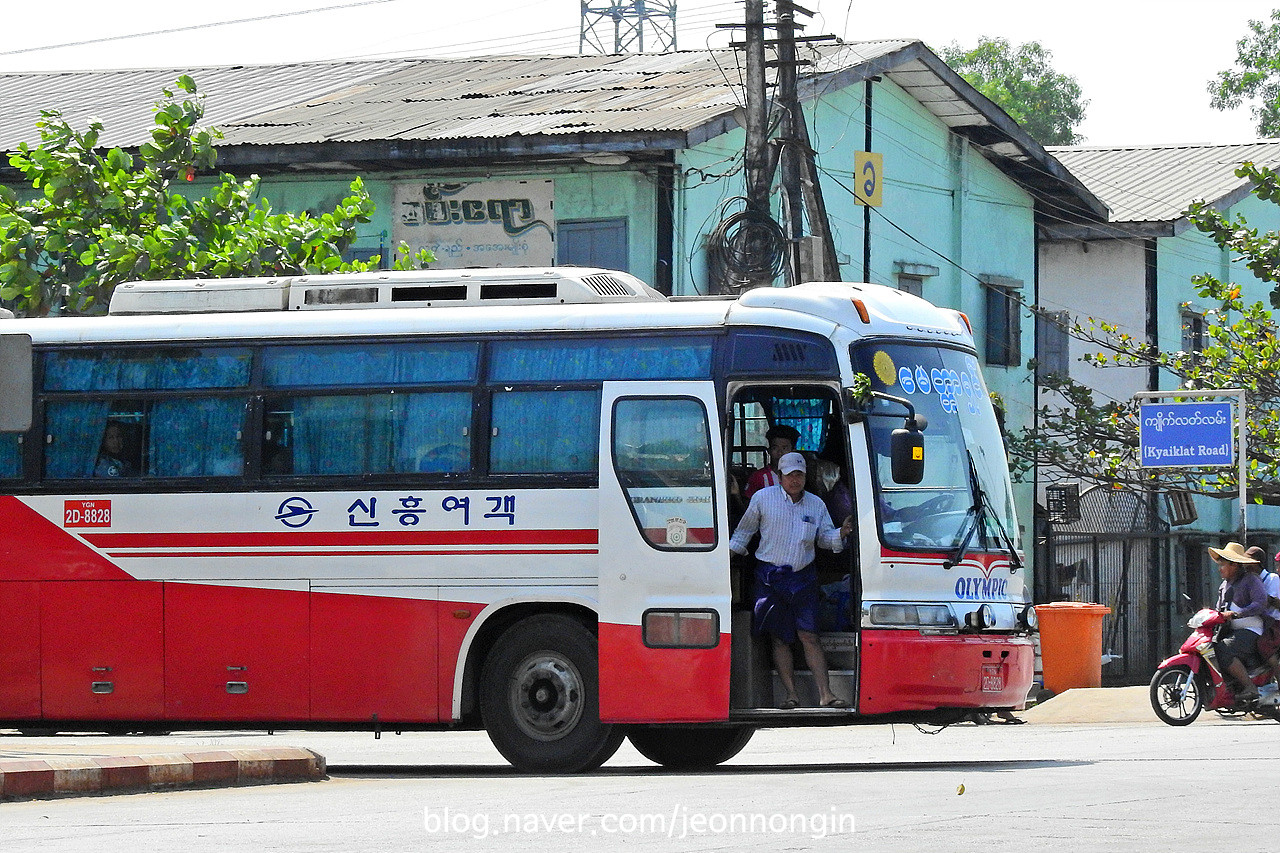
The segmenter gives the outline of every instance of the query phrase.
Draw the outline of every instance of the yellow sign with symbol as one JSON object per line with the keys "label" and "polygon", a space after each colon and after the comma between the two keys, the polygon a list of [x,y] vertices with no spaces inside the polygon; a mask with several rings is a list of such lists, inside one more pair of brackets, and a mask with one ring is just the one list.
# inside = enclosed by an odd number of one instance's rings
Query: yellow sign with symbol
{"label": "yellow sign with symbol", "polygon": [[883,154],[868,152],[854,152],[854,180],[855,200],[858,205],[877,207],[882,205]]}

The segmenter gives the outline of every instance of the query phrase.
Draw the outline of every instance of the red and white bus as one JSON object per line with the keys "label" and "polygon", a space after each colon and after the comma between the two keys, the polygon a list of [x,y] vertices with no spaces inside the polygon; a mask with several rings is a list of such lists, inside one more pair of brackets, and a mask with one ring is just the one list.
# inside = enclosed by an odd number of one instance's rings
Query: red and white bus
{"label": "red and white bus", "polygon": [[[752,290],[735,299],[667,299],[626,273],[558,268],[136,283],[117,288],[108,317],[0,320],[5,390],[0,425],[0,726],[48,730],[164,730],[196,728],[486,729],[503,756],[523,770],[573,772],[599,766],[627,735],[644,755],[669,766],[709,766],[733,756],[757,727],[904,720],[948,721],[975,710],[1022,708],[1032,681],[1034,627],[1002,439],[964,315],[882,286],[824,283]],[[822,555],[823,639],[835,689],[852,707],[779,709],[768,650],[751,633],[752,567],[727,549],[746,475],[764,463],[766,429],[791,424],[810,460],[810,490],[851,505],[858,524],[844,553]],[[814,705],[812,678],[799,671],[799,688]]]}

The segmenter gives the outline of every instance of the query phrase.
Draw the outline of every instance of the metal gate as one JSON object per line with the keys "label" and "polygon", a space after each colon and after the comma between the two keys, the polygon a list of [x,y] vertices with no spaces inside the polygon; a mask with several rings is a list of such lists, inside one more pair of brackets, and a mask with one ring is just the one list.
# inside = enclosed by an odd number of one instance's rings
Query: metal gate
{"label": "metal gate", "polygon": [[1159,517],[1154,495],[1095,486],[1080,495],[1080,520],[1064,524],[1044,521],[1035,587],[1037,602],[1068,601],[1091,602],[1107,605],[1112,611],[1103,619],[1103,683],[1107,685],[1146,684],[1159,661],[1169,654],[1170,624],[1174,609],[1170,580],[1170,534],[1168,525]]}

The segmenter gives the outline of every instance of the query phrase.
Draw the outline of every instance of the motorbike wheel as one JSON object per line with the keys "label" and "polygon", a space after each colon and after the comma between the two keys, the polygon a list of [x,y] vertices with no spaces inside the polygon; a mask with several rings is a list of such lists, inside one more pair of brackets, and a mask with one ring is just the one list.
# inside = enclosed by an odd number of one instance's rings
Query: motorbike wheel
{"label": "motorbike wheel", "polygon": [[1153,709],[1160,720],[1172,726],[1186,726],[1197,718],[1205,704],[1203,686],[1187,665],[1178,665],[1156,671],[1150,683],[1150,699]]}

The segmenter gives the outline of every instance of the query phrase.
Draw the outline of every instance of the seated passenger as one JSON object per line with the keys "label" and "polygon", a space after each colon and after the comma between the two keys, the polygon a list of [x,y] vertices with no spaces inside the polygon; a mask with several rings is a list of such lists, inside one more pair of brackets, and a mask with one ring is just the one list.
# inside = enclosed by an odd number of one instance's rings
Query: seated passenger
{"label": "seated passenger", "polygon": [[828,459],[818,458],[812,461],[809,490],[819,495],[827,506],[832,519],[838,518],[843,519],[851,515],[853,511],[852,494],[846,482],[839,464]]}
{"label": "seated passenger", "polygon": [[793,427],[783,424],[776,424],[768,430],[765,437],[768,442],[768,464],[751,475],[744,490],[744,499],[748,504],[755,493],[763,487],[781,484],[781,477],[777,468],[779,461],[783,455],[794,451],[799,438],[799,432]]}
{"label": "seated passenger", "polygon": [[119,477],[134,476],[133,465],[124,457],[124,436],[122,426],[118,423],[113,421],[107,423],[93,472],[94,477]]}

